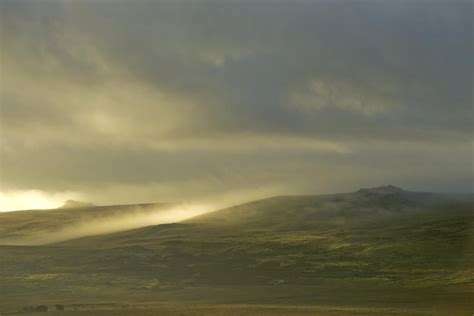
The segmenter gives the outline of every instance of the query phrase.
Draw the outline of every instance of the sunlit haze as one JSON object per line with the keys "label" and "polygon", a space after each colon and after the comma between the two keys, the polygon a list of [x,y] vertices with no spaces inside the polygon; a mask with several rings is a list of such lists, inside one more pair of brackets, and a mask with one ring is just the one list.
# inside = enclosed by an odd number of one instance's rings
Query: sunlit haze
{"label": "sunlit haze", "polygon": [[474,199],[473,0],[0,0],[0,315],[141,316],[145,315],[194,316],[315,316],[473,315],[474,303]]}
{"label": "sunlit haze", "polygon": [[19,210],[48,209],[55,208],[62,206],[66,200],[75,199],[79,199],[80,195],[74,193],[68,192],[51,193],[38,190],[27,190],[25,191],[12,191],[0,192],[0,212]]}

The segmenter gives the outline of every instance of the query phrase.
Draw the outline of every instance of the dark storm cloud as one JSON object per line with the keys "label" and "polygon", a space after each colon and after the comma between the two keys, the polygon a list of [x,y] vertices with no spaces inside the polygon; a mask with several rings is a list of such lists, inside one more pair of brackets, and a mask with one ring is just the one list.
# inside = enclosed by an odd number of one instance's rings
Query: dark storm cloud
{"label": "dark storm cloud", "polygon": [[[397,182],[401,185],[451,190],[469,190],[466,185],[472,177],[471,153],[473,125],[472,88],[472,1],[423,1],[36,1],[2,1],[1,43],[2,73],[1,96],[2,157],[2,186],[6,189],[73,190],[90,194],[99,186],[116,187],[130,185],[144,188],[155,186],[178,187],[186,182],[201,183],[200,192],[209,193],[254,185],[281,184],[300,191],[338,189],[372,183]],[[400,164],[387,166],[387,155],[399,157]],[[413,160],[422,161],[425,167],[413,173]],[[391,168],[372,176],[363,173]],[[438,185],[438,178],[446,178],[446,187]],[[304,174],[321,175],[309,181]],[[196,185],[179,193],[191,194]],[[150,196],[161,191],[150,188]],[[437,178],[431,172],[443,173]]]}

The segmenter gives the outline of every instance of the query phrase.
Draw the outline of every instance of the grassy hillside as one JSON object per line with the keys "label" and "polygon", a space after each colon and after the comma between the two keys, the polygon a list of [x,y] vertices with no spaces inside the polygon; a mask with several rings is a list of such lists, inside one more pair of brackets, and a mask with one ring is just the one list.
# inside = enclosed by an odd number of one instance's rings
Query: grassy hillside
{"label": "grassy hillside", "polygon": [[51,245],[34,247],[0,246],[0,310],[16,310],[26,304],[64,304],[70,308],[77,304],[97,308],[106,302],[118,310],[138,305],[154,311],[153,304],[173,303],[188,304],[272,304],[312,306],[322,312],[332,310],[337,314],[414,314],[418,313],[456,315],[470,314],[474,309],[474,206],[472,196],[454,196],[408,192],[392,187],[382,187],[353,193],[322,196],[301,196],[279,197],[254,202],[199,216],[181,223],[153,226],[111,234],[77,239]]}
{"label": "grassy hillside", "polygon": [[73,229],[85,223],[93,223],[94,221],[105,220],[122,216],[135,214],[137,215],[155,212],[168,206],[168,204],[158,203],[151,203],[149,204],[126,205],[104,206],[97,206],[40,210],[29,210],[10,212],[0,212],[0,244],[23,243],[27,244],[44,239],[48,234],[54,234],[69,229]]}

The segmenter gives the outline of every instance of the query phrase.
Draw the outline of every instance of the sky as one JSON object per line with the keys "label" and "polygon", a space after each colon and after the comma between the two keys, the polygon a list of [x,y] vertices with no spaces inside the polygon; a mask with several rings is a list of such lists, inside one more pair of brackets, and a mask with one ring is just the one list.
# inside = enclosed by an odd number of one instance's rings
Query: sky
{"label": "sky", "polygon": [[101,204],[118,204],[144,202],[177,202],[228,197],[232,201],[252,199],[271,195],[346,192],[365,187],[392,184],[409,190],[474,192],[473,139],[473,1],[453,0],[353,0],[278,0],[98,1],[2,0],[0,30],[0,211],[19,209],[57,207],[70,198]]}

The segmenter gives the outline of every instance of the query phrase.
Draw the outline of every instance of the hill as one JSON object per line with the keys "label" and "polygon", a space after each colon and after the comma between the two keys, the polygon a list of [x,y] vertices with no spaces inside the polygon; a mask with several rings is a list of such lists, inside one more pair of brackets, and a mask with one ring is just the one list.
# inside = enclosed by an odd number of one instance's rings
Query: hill
{"label": "hill", "polygon": [[81,201],[72,200],[68,200],[59,208],[79,208],[94,207],[95,205],[93,203]]}
{"label": "hill", "polygon": [[270,304],[312,306],[320,310],[335,310],[335,314],[396,314],[463,315],[473,311],[474,279],[474,202],[473,195],[456,195],[410,192],[388,186],[361,190],[353,193],[316,196],[285,196],[256,201],[198,216],[180,223],[152,226],[105,235],[88,237],[38,247],[0,246],[0,281],[2,288],[0,307],[13,310],[25,304],[38,303],[54,304],[59,302],[68,306],[80,303],[98,308],[105,302],[120,309],[138,305],[153,309],[151,305],[161,303],[198,304]]}
{"label": "hill", "polygon": [[81,206],[76,203],[71,207],[72,203],[66,203],[67,207],[62,207],[57,209],[37,210],[29,210],[9,212],[0,212],[0,244],[12,244],[23,245],[40,244],[85,236],[96,233],[104,233],[123,229],[113,229],[114,222],[121,219],[130,221],[135,218],[148,214],[153,214],[170,207],[170,204],[159,203],[128,205],[100,206]]}
{"label": "hill", "polygon": [[307,229],[316,227],[341,226],[365,224],[373,220],[377,221],[384,220],[392,217],[420,215],[423,211],[430,211],[433,216],[435,210],[452,204],[474,201],[474,197],[470,195],[447,195],[431,193],[405,191],[393,186],[383,186],[378,188],[364,189],[351,193],[324,195],[292,196],[281,196],[253,202],[206,214],[196,217],[187,221],[189,223],[197,223],[211,225],[241,226],[257,228],[271,227],[273,229]]}

